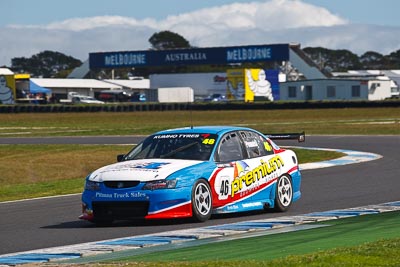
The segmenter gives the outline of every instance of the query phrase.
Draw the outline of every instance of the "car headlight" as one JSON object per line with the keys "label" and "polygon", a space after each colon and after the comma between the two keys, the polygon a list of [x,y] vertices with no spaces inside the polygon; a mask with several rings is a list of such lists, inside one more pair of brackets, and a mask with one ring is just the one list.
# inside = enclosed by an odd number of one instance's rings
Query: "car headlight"
{"label": "car headlight", "polygon": [[145,184],[142,189],[144,190],[148,190],[167,189],[172,189],[176,187],[177,181],[176,179],[171,179],[173,180],[164,180],[150,181]]}
{"label": "car headlight", "polygon": [[85,190],[93,191],[97,191],[100,190],[100,184],[99,182],[89,181],[91,180],[86,180],[85,186]]}

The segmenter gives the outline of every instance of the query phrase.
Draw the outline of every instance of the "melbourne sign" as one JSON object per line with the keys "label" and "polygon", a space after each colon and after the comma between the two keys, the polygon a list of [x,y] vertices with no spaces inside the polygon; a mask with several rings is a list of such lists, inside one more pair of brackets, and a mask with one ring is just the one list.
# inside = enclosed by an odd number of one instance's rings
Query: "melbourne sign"
{"label": "melbourne sign", "polygon": [[272,45],[262,45],[246,46],[226,47],[204,48],[182,49],[166,50],[156,51],[152,50],[144,51],[127,51],[111,52],[89,53],[89,64],[91,69],[96,68],[112,68],[135,67],[162,66],[177,65],[226,64],[248,62],[277,61],[287,61],[289,58],[289,44],[274,44]]}

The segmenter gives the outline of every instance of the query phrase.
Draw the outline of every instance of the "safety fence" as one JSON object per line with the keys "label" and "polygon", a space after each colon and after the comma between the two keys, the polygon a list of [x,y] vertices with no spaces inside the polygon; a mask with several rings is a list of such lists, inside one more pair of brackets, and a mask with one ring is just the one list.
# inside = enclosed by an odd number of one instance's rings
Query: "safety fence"
{"label": "safety fence", "polygon": [[386,100],[384,101],[309,101],[287,102],[255,102],[251,103],[235,102],[209,103],[202,103],[198,102],[190,103],[130,103],[108,104],[78,104],[74,105],[68,104],[64,105],[58,104],[28,104],[6,105],[0,105],[0,113],[26,113],[37,112],[41,113],[52,112],[50,113],[59,112],[130,112],[157,111],[163,111],[210,110],[257,110],[280,109],[314,109],[337,108],[365,108],[388,107],[400,107],[400,100]]}

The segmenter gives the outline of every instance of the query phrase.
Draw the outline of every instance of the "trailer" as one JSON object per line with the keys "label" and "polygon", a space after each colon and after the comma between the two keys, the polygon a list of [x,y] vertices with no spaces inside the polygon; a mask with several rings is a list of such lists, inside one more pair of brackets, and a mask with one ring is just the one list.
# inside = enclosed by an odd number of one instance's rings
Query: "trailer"
{"label": "trailer", "polygon": [[194,102],[194,92],[192,88],[190,87],[163,87],[165,88],[150,89],[146,94],[147,101],[153,102],[168,103],[181,103]]}

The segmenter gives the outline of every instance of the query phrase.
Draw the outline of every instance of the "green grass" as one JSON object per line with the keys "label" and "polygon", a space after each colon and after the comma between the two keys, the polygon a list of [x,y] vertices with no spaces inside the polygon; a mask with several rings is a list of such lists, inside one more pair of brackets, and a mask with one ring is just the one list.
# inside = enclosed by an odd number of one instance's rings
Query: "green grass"
{"label": "green grass", "polygon": [[19,184],[7,185],[0,187],[0,201],[9,201],[23,199],[52,196],[70,194],[81,192],[83,188],[84,182],[84,178],[76,178],[72,179],[69,179],[53,181],[24,184]]}
{"label": "green grass", "polygon": [[[0,187],[0,201],[4,201],[58,195],[63,194],[78,193],[82,191],[84,178],[91,172],[102,166],[116,162],[116,155],[126,153],[130,150],[131,146],[112,145],[1,145],[0,148]],[[340,157],[344,154],[330,151],[320,151],[300,149],[295,149],[301,164],[303,163]]]}
{"label": "green grass", "polygon": [[343,153],[333,151],[323,150],[313,150],[309,149],[293,148],[289,148],[295,152],[299,159],[300,164],[313,162],[317,162],[321,161],[334,159],[339,158],[346,155]]}
{"label": "green grass", "polygon": [[81,192],[83,187],[84,179],[90,172],[100,167],[111,163],[116,162],[116,155],[125,153],[129,151],[130,146],[112,145],[24,145],[0,145],[0,201],[4,201],[55,195],[75,193]]}
{"label": "green grass", "polygon": [[314,109],[292,110],[239,110],[201,111],[121,112],[75,113],[30,113],[0,114],[0,136],[6,137],[25,136],[61,136],[102,135],[131,135],[135,134],[146,135],[159,130],[194,125],[229,125],[248,126],[267,133],[280,132],[297,132],[305,130],[307,134],[359,134],[364,135],[387,134],[400,134],[400,108],[344,108],[342,109]]}
{"label": "green grass", "polygon": [[400,212],[389,212],[376,215],[366,215],[338,220],[322,222],[330,226],[307,230],[242,239],[233,240],[186,248],[147,254],[120,259],[123,262],[129,262],[128,266],[136,266],[139,262],[141,266],[400,266],[400,226],[399,222]]}

